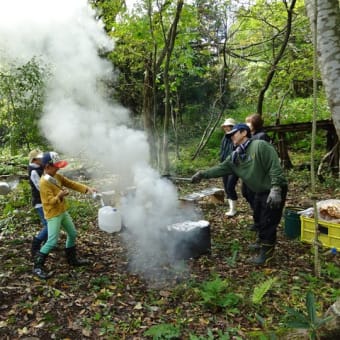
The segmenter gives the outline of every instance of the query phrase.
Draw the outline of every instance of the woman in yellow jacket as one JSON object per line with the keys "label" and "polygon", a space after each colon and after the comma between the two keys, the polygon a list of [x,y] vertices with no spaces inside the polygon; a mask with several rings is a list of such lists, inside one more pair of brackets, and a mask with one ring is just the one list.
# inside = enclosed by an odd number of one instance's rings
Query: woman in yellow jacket
{"label": "woman in yellow jacket", "polygon": [[78,259],[76,255],[76,248],[75,244],[77,233],[72,219],[67,210],[67,206],[65,198],[69,193],[68,188],[86,194],[95,192],[96,190],[80,183],[71,180],[60,174],[57,174],[58,170],[68,165],[67,161],[60,159],[58,154],[52,151],[43,153],[42,164],[44,168],[44,173],[40,180],[40,194],[43,207],[44,215],[47,221],[48,227],[48,238],[45,244],[36,255],[34,263],[33,273],[37,276],[42,279],[48,278],[48,274],[44,271],[44,265],[47,257],[50,252],[57,244],[60,235],[61,227],[65,231],[67,235],[65,251],[68,263],[73,266],[80,266],[88,264],[87,261]]}

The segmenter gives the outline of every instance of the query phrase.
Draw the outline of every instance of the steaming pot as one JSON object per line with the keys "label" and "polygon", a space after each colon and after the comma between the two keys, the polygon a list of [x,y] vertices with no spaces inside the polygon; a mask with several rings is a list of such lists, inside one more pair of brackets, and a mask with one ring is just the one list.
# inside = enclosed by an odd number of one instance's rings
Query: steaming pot
{"label": "steaming pot", "polygon": [[210,254],[211,250],[211,246],[210,223],[204,220],[198,221],[187,221],[174,224],[167,227],[167,235],[165,245],[168,249],[169,253],[176,259],[182,259],[197,258],[205,254]]}

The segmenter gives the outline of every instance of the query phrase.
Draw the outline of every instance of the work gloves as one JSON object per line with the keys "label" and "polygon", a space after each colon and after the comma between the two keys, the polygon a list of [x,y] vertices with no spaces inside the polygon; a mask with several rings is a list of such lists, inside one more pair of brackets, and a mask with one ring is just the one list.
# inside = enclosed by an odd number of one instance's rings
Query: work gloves
{"label": "work gloves", "polygon": [[271,189],[266,202],[268,206],[272,209],[279,208],[282,202],[281,192],[281,188],[277,186],[275,186],[271,188]]}
{"label": "work gloves", "polygon": [[194,174],[191,178],[191,183],[198,183],[202,180],[203,176],[201,171],[198,171],[198,172]]}

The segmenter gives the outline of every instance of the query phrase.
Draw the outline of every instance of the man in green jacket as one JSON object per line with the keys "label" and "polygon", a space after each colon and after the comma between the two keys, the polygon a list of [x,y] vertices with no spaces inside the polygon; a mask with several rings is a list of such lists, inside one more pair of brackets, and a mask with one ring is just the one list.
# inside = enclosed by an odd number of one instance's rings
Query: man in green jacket
{"label": "man in green jacket", "polygon": [[259,250],[259,255],[251,259],[251,263],[258,265],[262,265],[270,261],[273,256],[276,239],[277,227],[281,219],[287,193],[288,186],[276,151],[272,145],[263,140],[251,140],[251,133],[249,127],[245,124],[241,123],[235,125],[233,129],[227,134],[231,139],[236,148],[233,152],[225,161],[214,167],[204,171],[198,171],[191,179],[192,183],[197,183],[204,179],[220,177],[233,173],[240,177],[249,188],[255,193],[254,206],[254,216],[259,222],[259,229],[258,240],[255,245],[251,245],[251,249]]}

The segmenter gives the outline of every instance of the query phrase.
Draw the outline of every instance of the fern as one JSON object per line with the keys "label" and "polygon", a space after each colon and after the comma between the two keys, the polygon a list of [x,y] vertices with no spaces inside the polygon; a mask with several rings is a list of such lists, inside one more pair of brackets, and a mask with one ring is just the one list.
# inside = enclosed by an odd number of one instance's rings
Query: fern
{"label": "fern", "polygon": [[207,281],[201,284],[201,288],[199,292],[202,299],[201,303],[206,307],[216,310],[220,308],[232,307],[236,307],[239,302],[241,298],[240,296],[232,292],[227,292],[228,285],[227,281],[222,279],[217,276],[216,278],[210,281]]}
{"label": "fern", "polygon": [[255,287],[253,293],[252,298],[252,302],[255,304],[261,304],[264,296],[271,288],[273,284],[277,281],[277,278],[275,277],[267,280]]}
{"label": "fern", "polygon": [[144,335],[147,336],[152,337],[153,340],[168,339],[180,338],[180,328],[177,326],[172,324],[166,323],[165,323],[157,325],[151,326],[148,330],[144,332]]}

